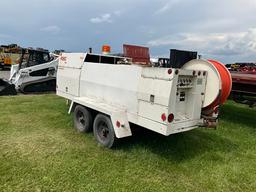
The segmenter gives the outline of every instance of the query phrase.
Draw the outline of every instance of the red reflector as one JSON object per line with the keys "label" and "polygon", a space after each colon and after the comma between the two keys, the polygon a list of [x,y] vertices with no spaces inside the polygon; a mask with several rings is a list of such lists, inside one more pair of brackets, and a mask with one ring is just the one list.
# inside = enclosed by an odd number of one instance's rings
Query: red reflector
{"label": "red reflector", "polygon": [[121,125],[122,124],[118,121],[116,121],[116,125],[119,129]]}
{"label": "red reflector", "polygon": [[166,121],[166,115],[164,114],[163,113],[161,117],[162,121]]}
{"label": "red reflector", "polygon": [[168,122],[171,123],[174,119],[174,114],[169,114],[168,118]]}
{"label": "red reflector", "polygon": [[169,69],[168,72],[169,75],[172,74],[172,69]]}

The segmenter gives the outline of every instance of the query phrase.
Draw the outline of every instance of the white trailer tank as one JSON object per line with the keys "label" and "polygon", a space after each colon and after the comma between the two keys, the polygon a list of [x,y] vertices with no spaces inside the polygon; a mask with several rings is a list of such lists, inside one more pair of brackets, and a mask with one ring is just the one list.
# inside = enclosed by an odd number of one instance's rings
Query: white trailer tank
{"label": "white trailer tank", "polygon": [[[99,55],[88,53],[63,53],[59,61],[57,76],[57,95],[65,98],[71,101],[70,112],[74,112],[74,124],[77,130],[81,132],[88,132],[93,129],[95,137],[99,143],[107,147],[112,147],[117,138],[122,138],[132,135],[130,125],[132,123],[146,128],[166,136],[176,133],[187,131],[202,126],[207,126],[206,117],[201,115],[204,107],[208,71],[203,71],[167,68],[158,68],[141,66],[131,64],[130,59],[116,56]],[[211,125],[216,123],[217,113],[211,115]],[[207,61],[196,60],[193,62],[205,62]]]}

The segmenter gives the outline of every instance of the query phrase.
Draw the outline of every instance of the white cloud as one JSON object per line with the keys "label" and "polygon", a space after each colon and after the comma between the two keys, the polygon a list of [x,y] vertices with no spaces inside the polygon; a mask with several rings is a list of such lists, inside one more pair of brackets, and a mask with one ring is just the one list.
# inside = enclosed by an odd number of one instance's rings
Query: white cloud
{"label": "white cloud", "polygon": [[174,5],[180,2],[182,0],[171,0],[169,1],[156,11],[155,14],[161,14],[166,12],[171,9]]}
{"label": "white cloud", "polygon": [[55,34],[59,33],[61,30],[61,28],[56,25],[50,25],[52,26],[47,26],[40,29],[40,31],[47,32]]}
{"label": "white cloud", "polygon": [[104,23],[102,22],[111,23],[112,22],[111,15],[110,13],[105,13],[107,14],[104,14],[98,17],[92,18],[90,20],[91,23]]}
{"label": "white cloud", "polygon": [[251,53],[252,54],[256,54],[256,28],[252,28],[245,32],[227,33],[211,33],[207,34],[193,33],[186,33],[175,35],[171,35],[152,40],[147,43],[150,46],[154,47],[169,46],[185,49],[196,50],[209,55],[221,55],[225,56],[236,55],[242,55]]}
{"label": "white cloud", "polygon": [[173,45],[193,45],[193,46],[197,45],[199,46],[211,41],[215,41],[216,42],[221,41],[227,37],[223,34],[206,34],[188,33],[180,33],[175,35],[170,35],[156,39],[152,40],[148,42],[148,45],[156,47],[158,46]]}
{"label": "white cloud", "polygon": [[[87,1],[80,0],[72,1],[51,0],[39,1],[35,4],[33,0],[22,1],[16,0],[0,2],[1,7],[6,7],[0,11],[0,24],[7,27],[1,28],[0,41],[7,44],[15,41],[25,45],[36,44],[54,49],[56,46],[73,51],[83,51],[85,43],[96,47],[101,47],[101,41],[107,39],[113,42],[112,48],[118,51],[123,42],[138,44],[146,44],[150,39],[153,46],[151,50],[153,55],[160,55],[165,53],[168,48],[180,48],[196,50],[218,54],[233,54],[238,51],[241,52],[239,45],[244,47],[248,46],[244,52],[254,52],[256,44],[254,40],[248,41],[248,39],[253,39],[253,31],[249,32],[248,29],[255,26],[256,16],[255,12],[256,8],[256,0],[226,0],[222,1],[210,0],[157,0],[153,1],[140,0],[119,1],[115,0],[103,1],[98,0],[90,2],[90,7]],[[233,55],[229,57],[224,56],[219,57],[229,62],[231,60],[241,60],[256,59],[256,54],[252,54],[247,57],[242,57],[239,53],[237,56]],[[58,35],[59,38],[52,42],[50,38],[44,39],[38,39],[35,30],[50,36]],[[105,28],[98,28],[98,25],[109,24],[113,22],[119,27]],[[81,25],[87,17],[87,23],[91,24],[90,28],[86,25]],[[29,12],[23,12],[28,7],[33,7]],[[5,17],[9,12],[13,13],[11,17]],[[50,15],[54,13],[50,19],[44,15]],[[100,37],[102,40],[94,41],[99,38],[99,33],[101,33]],[[126,32],[132,29],[132,35]],[[8,39],[5,34],[12,35]],[[237,37],[244,40],[238,42]],[[86,31],[86,36],[83,31]]]}
{"label": "white cloud", "polygon": [[170,7],[169,3],[166,4],[155,12],[157,14],[163,13],[167,11]]}
{"label": "white cloud", "polygon": [[117,11],[114,11],[114,15],[119,16],[121,16],[123,12],[124,11],[119,10],[115,10]]}

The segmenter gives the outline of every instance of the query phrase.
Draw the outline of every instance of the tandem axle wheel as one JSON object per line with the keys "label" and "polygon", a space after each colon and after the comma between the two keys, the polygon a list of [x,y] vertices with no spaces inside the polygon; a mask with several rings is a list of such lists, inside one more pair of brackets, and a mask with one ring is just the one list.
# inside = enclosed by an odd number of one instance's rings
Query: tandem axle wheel
{"label": "tandem axle wheel", "polygon": [[106,115],[100,113],[96,115],[96,116],[93,122],[92,112],[86,108],[80,105],[77,105],[74,110],[73,119],[74,117],[74,125],[76,130],[81,133],[88,133],[92,131],[93,129],[94,136],[98,143],[103,146],[109,148],[113,147],[117,139],[115,135],[114,129],[110,118]]}

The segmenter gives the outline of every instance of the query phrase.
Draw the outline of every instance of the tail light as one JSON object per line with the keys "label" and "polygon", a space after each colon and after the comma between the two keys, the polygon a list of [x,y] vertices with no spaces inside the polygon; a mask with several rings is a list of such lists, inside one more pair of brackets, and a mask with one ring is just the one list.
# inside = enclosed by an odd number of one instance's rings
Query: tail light
{"label": "tail light", "polygon": [[121,125],[122,124],[118,121],[116,121],[116,125],[119,129]]}
{"label": "tail light", "polygon": [[172,74],[172,69],[169,69],[168,72],[169,75]]}
{"label": "tail light", "polygon": [[161,116],[162,121],[166,121],[166,119],[167,119],[165,114],[163,113]]}
{"label": "tail light", "polygon": [[174,114],[170,113],[172,114],[169,114],[168,118],[168,122],[171,123],[174,119]]}

